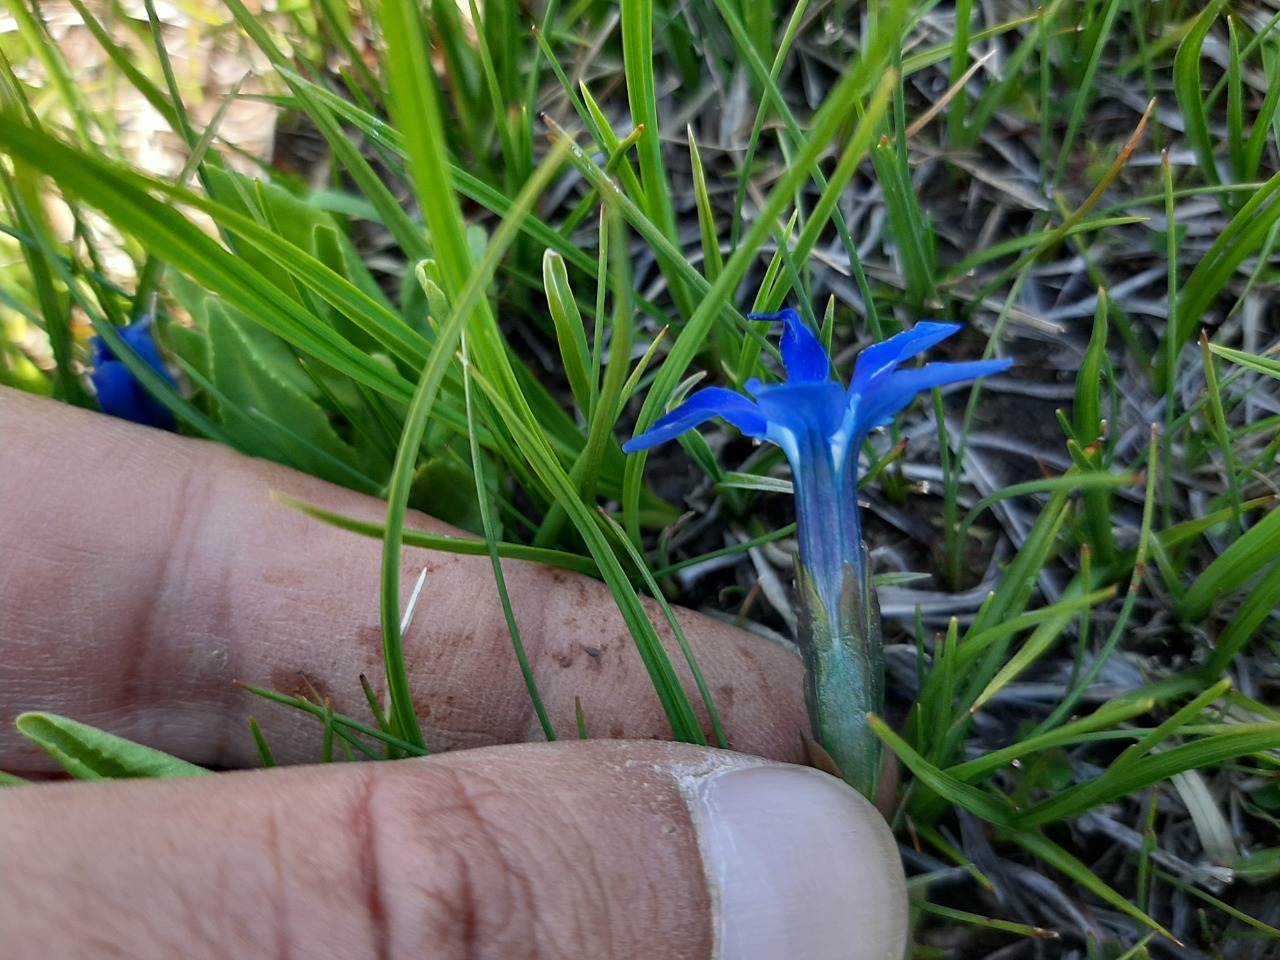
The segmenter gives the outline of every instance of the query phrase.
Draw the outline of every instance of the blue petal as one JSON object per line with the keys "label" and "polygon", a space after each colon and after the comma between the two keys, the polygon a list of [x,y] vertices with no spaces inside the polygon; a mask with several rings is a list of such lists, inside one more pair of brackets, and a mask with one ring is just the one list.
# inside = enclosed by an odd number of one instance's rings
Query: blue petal
{"label": "blue petal", "polygon": [[926,321],[917,324],[913,329],[896,335],[888,340],[864,349],[857,358],[850,388],[850,393],[862,393],[866,385],[877,376],[889,371],[905,360],[912,358],[949,337],[961,329],[961,325]]}
{"label": "blue petal", "polygon": [[693,394],[685,403],[656,422],[651,429],[625,443],[622,450],[627,453],[632,453],[662,444],[715,417],[723,418],[746,435],[759,439],[765,438],[768,425],[762,413],[755,403],[740,394],[724,388],[710,387]]}
{"label": "blue petal", "polygon": [[144,425],[173,431],[177,427],[172,412],[161,404],[143,388],[124,364],[117,360],[104,360],[90,374],[102,413]]}
{"label": "blue petal", "polygon": [[996,360],[956,363],[934,363],[918,369],[896,371],[875,384],[859,399],[854,433],[863,436],[873,428],[889,425],[895,415],[907,407],[918,393],[932,388],[1000,373],[1012,366],[1013,360]]}
{"label": "blue petal", "polygon": [[830,379],[831,369],[830,360],[820,341],[804,324],[799,314],[794,309],[785,309],[777,314],[751,314],[748,319],[783,322],[784,326],[780,344],[780,351],[789,382],[821,382]]}
{"label": "blue petal", "polygon": [[[101,338],[95,337],[91,341],[95,368],[90,374],[102,412],[134,422],[170,430],[177,429],[173,414],[142,387],[133,375]],[[152,334],[152,319],[147,317],[126,328],[121,328],[117,331],[129,347],[149,366],[168,383],[176,388],[176,382],[167,369]]]}
{"label": "blue petal", "polygon": [[815,434],[827,443],[840,427],[844,411],[844,391],[840,384],[831,380],[819,382],[790,382],[766,385],[753,378],[747,382],[746,389],[756,398],[761,412],[768,425],[767,438],[775,442],[782,431],[799,438]]}
{"label": "blue petal", "polygon": [[160,374],[172,385],[176,386],[163,361],[153,335],[153,321],[149,316],[119,331],[122,337],[149,366]]}

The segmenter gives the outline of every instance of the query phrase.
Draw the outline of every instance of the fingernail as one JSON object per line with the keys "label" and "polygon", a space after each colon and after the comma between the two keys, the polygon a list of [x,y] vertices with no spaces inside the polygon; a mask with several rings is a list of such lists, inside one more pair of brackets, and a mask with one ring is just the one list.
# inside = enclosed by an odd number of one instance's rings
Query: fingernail
{"label": "fingernail", "polygon": [[716,928],[716,960],[749,960],[784,957],[793,960],[902,960],[906,949],[907,899],[901,863],[889,828],[871,804],[840,780],[808,768],[767,765],[729,769],[696,782],[689,800],[711,889]]}

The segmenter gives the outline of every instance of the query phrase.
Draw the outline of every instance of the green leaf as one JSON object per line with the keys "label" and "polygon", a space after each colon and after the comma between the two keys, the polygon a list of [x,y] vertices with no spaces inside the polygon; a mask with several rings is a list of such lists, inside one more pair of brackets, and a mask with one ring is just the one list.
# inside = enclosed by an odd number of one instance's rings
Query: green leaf
{"label": "green leaf", "polygon": [[1249,593],[1226,627],[1218,637],[1216,646],[1204,670],[1207,677],[1212,678],[1226,671],[1248,644],[1254,640],[1263,624],[1280,608],[1280,559],[1278,559],[1266,574]]}
{"label": "green leaf", "polygon": [[1021,830],[1004,830],[1001,835],[1057,870],[1117,909],[1136,919],[1174,942],[1179,943],[1167,930],[1104,882],[1085,864],[1052,841],[1038,833]]}
{"label": "green leaf", "polygon": [[1172,329],[1165,334],[1172,342],[1157,358],[1155,372],[1157,387],[1163,392],[1172,377],[1170,356],[1175,357],[1198,333],[1210,307],[1226,288],[1241,265],[1263,247],[1271,230],[1280,220],[1280,172],[1255,191],[1218,236],[1183,284],[1178,294]]}
{"label": "green leaf", "polygon": [[566,375],[578,409],[587,417],[594,408],[598,386],[593,382],[590,372],[592,365],[582,317],[570,285],[564,258],[553,250],[547,250],[543,257],[543,283]]}
{"label": "green leaf", "polygon": [[[645,132],[636,142],[643,195],[641,202],[649,219],[672,244],[679,245],[679,236],[660,136],[656,91],[653,38],[653,0],[621,0],[620,15],[625,77],[633,128]],[[685,282],[681,270],[685,259],[682,254],[674,261],[661,251],[656,251],[678,313],[687,319],[692,314],[696,304],[693,293]]]}
{"label": "green leaf", "polygon": [[[212,380],[225,400],[220,409],[223,424],[236,438],[238,447],[248,454],[279,462],[338,484],[353,486],[353,475],[361,476],[353,450],[337,436],[325,412],[312,396],[317,391],[284,342],[219,301],[211,300],[206,307]],[[367,479],[358,485],[367,492],[378,485]]]}
{"label": "green leaf", "polygon": [[[503,559],[522,560],[578,572],[588,576],[599,577],[599,569],[591,558],[561,551],[538,548],[516,543],[500,542],[496,545],[498,554]],[[483,556],[488,554],[488,547],[483,541],[406,529],[403,534],[403,543],[409,546],[468,556]],[[364,536],[380,540],[385,538],[384,525],[355,520],[277,493],[274,498],[283,504],[331,525]]]}
{"label": "green leaf", "polygon": [[[1075,53],[1075,60],[1085,62],[1084,70],[1070,85],[1072,95],[1069,99],[1071,107],[1065,131],[1056,147],[1058,160],[1053,177],[1053,184],[1060,183],[1073,149],[1077,136],[1091,105],[1096,78],[1117,16],[1124,4],[1115,0],[1102,4],[1102,11],[1083,16],[1081,26],[1085,28],[1076,35],[1083,39]],[[1045,154],[1041,162],[1049,163],[1049,156]]]}
{"label": "green leaf", "polygon": [[[473,477],[475,494],[474,498],[481,528],[512,645],[530,700],[547,742],[555,741],[557,737],[527,655],[520,630],[510,598],[498,549],[498,531],[490,507],[490,494],[485,480],[483,455],[480,450],[474,428],[470,432],[470,452],[476,468]],[[468,375],[463,382],[468,422],[475,425],[478,406],[483,406],[472,390],[472,378]],[[468,370],[465,335],[460,344],[462,360]]]}
{"label": "green leaf", "polygon": [[993,825],[1006,825],[1012,822],[1014,811],[1011,803],[1006,799],[959,780],[929,762],[900,737],[879,717],[870,714],[867,720],[876,733],[920,781],[952,805],[965,809]]}
{"label": "green leaf", "polygon": [[1174,88],[1179,108],[1186,127],[1186,135],[1197,155],[1201,172],[1212,185],[1220,184],[1214,151],[1220,139],[1210,132],[1204,97],[1205,86],[1202,82],[1200,64],[1203,47],[1209,31],[1226,1],[1214,0],[1197,17],[1187,35],[1178,46],[1174,66]]}
{"label": "green leaf", "polygon": [[1213,353],[1238,365],[1246,368],[1275,378],[1280,379],[1280,361],[1263,356],[1259,356],[1210,343],[1209,350]]}
{"label": "green leaf", "polygon": [[696,205],[698,216],[703,256],[703,270],[708,280],[714,282],[723,268],[723,260],[714,209],[709,194],[706,175],[692,126],[687,128],[687,134]]}
{"label": "green leaf", "polygon": [[1148,788],[1177,774],[1280,748],[1280,724],[1270,723],[1230,724],[1230,732],[1203,737],[1143,757],[1116,769],[1109,769],[1096,779],[1068,789],[1056,796],[1017,814],[1012,821],[1019,827],[1032,828],[1065,821],[1120,798]]}
{"label": "green leaf", "polygon": [[21,734],[46,752],[72,777],[83,780],[108,780],[128,778],[165,778],[210,775],[211,771],[165,753],[56,714],[37,712],[25,712],[16,717],[15,724]]}
{"label": "green leaf", "polygon": [[[158,190],[179,201],[218,215],[233,226],[240,237],[253,236],[265,250],[287,251],[296,270],[312,269],[335,295],[351,294],[350,284],[339,283],[328,270],[248,219],[194,194],[149,179],[74,150],[18,120],[12,113],[0,113],[0,147],[16,160],[52,177],[63,189],[97,206],[120,229],[146,239],[149,246],[163,251],[169,264],[224,298],[256,322],[285,338],[302,350],[378,392],[405,403],[412,393],[405,379],[354,348],[327,325],[317,323],[314,316],[259,275],[176,210],[151,196]],[[403,324],[392,314],[389,320]]]}
{"label": "green leaf", "polygon": [[1273,509],[1226,549],[1196,580],[1187,593],[1178,610],[1179,617],[1186,622],[1196,622],[1202,620],[1219,600],[1240,590],[1256,574],[1280,556],[1280,509]]}
{"label": "green leaf", "polygon": [[[470,467],[458,460],[442,455],[431,458],[417,468],[410,488],[408,505],[470,533],[480,536],[484,534],[481,512],[475,496],[475,473]],[[492,491],[486,495],[492,500]]]}
{"label": "green leaf", "polygon": [[900,263],[908,301],[915,309],[941,302],[934,280],[936,259],[931,241],[933,233],[927,222],[910,178],[910,171],[903,168],[900,152],[886,136],[870,149],[873,165],[884,196],[896,254]]}
{"label": "green leaf", "polygon": [[1056,643],[1074,620],[1095,605],[1115,596],[1117,590],[1113,587],[1085,594],[1079,580],[1072,581],[1061,601],[1049,607],[1013,618],[966,637],[963,659],[969,660],[988,645],[993,637],[1012,632],[1026,622],[1041,621],[1034,632],[1012,657],[1008,658],[1001,669],[974,701],[970,710],[980,710],[990,699],[1043,655]]}
{"label": "green leaf", "polygon": [[255,718],[250,716],[248,721],[252,735],[264,768],[271,768],[277,766],[274,756]]}

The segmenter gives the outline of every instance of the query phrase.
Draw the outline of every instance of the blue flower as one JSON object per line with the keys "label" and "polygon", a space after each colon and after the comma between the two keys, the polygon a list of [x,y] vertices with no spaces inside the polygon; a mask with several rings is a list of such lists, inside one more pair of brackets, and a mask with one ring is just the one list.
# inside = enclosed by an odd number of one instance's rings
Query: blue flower
{"label": "blue flower", "polygon": [[[142,386],[126,366],[99,337],[93,337],[90,342],[93,352],[94,369],[88,374],[96,392],[101,410],[106,414],[142,424],[172,431],[176,429],[175,419],[171,411],[163,405]],[[148,317],[118,331],[127,344],[139,357],[168,383],[176,389],[176,382],[166,368],[152,333],[152,319]]]}
{"label": "blue flower", "polygon": [[814,736],[845,779],[874,799],[882,767],[882,746],[867,720],[883,708],[883,657],[878,608],[868,577],[857,498],[859,451],[871,430],[888,425],[921,391],[1002,372],[1012,364],[1008,360],[944,363],[901,369],[900,365],[957,332],[960,325],[928,322],[861,351],[847,390],[832,378],[829,356],[795,310],[754,316],[750,319],[781,321],[783,327],[780,349],[787,376],[785,382],[766,384],[755,378],[745,384],[750,397],[722,388],[705,388],[622,447],[628,454],[664,443],[718,416],[751,437],[777,444],[784,452],[792,468],[799,546],[797,577],[800,597],[798,642],[806,669],[806,697]]}
{"label": "blue flower", "polygon": [[956,333],[960,325],[926,321],[859,354],[848,390],[831,378],[831,363],[825,350],[794,309],[771,315],[752,315],[751,319],[780,321],[784,326],[780,346],[787,381],[767,385],[753,378],[745,386],[752,399],[725,388],[704,388],[622,448],[630,453],[660,445],[717,416],[727,421],[747,436],[776,443],[784,452],[793,470],[802,563],[817,579],[820,592],[834,602],[839,593],[845,563],[851,564],[861,580],[865,578],[865,562],[856,502],[858,453],[871,430],[886,426],[924,390],[1002,372],[1013,362],[1006,360],[930,364],[921,368],[898,369],[901,364]]}

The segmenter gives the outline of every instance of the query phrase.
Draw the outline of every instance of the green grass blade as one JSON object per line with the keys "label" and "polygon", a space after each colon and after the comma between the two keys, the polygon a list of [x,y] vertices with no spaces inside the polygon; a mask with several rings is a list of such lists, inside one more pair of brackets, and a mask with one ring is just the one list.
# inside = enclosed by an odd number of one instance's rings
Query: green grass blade
{"label": "green grass blade", "polygon": [[1280,748],[1280,724],[1237,724],[1231,732],[1200,738],[1145,757],[1115,772],[1107,771],[1095,780],[1066,790],[1054,798],[1017,813],[1013,821],[1019,828],[1032,828],[1064,821],[1102,805],[1165,781],[1179,773],[1220,764],[1243,757],[1262,754]]}
{"label": "green grass blade", "polygon": [[1012,822],[1013,808],[1007,799],[965,783],[930,763],[892,730],[884,721],[874,715],[868,715],[868,722],[882,740],[925,786],[952,805],[965,809],[992,825],[1006,825]]}
{"label": "green grass blade", "polygon": [[1110,905],[1164,936],[1176,944],[1181,945],[1179,941],[1163,927],[1104,882],[1084,863],[1070,854],[1060,846],[1039,833],[1023,830],[1001,831],[1001,835],[1091,892]]}
{"label": "green grass blade", "polygon": [[277,766],[273,753],[256,719],[251,715],[248,720],[252,737],[258,750],[263,768],[268,769]]}
{"label": "green grass blade", "polygon": [[[165,249],[168,262],[211,290],[219,292],[228,302],[307,353],[378,392],[404,403],[411,393],[403,379],[361,352],[356,351],[330,328],[320,324],[295,301],[262,281],[260,277],[177,211],[153,198],[148,190],[159,189],[198,206],[206,204],[228,216],[228,211],[192,194],[147,179],[79,153],[5,115],[0,115],[0,149],[50,176],[66,190],[97,206],[121,229],[145,238],[157,249]],[[266,233],[245,217],[238,225]]]}
{"label": "green grass blade", "polygon": [[113,66],[125,76],[131,89],[142,95],[146,100],[175,132],[179,130],[181,121],[176,107],[136,64],[136,53],[119,44],[97,18],[81,0],[70,0],[82,22],[110,59]]}
{"label": "green grass blade", "polygon": [[[537,548],[518,543],[500,542],[495,545],[501,559],[521,560],[572,571],[591,576],[599,576],[598,568],[590,558],[562,551]],[[429,533],[407,528],[403,533],[403,543],[408,546],[467,556],[483,556],[488,554],[488,544],[481,540]],[[380,524],[358,521],[277,493],[274,498],[294,509],[334,526],[364,536],[380,540],[386,539],[386,528]]]}
{"label": "green grass blade", "polygon": [[[1032,664],[1042,657],[1063,635],[1075,617],[1089,610],[1096,604],[1111,598],[1117,593],[1113,587],[1080,596],[1081,588],[1077,579],[1065,593],[1063,600],[1038,614],[1053,611],[1053,615],[1040,624],[1013,656],[1009,658],[973,702],[971,711],[981,710],[987,702]],[[1003,625],[989,630],[972,639],[966,638],[966,651],[971,646],[982,650],[981,643],[985,637],[1003,629]],[[1018,624],[1022,618],[1017,618],[1008,625]],[[1077,599],[1088,602],[1074,603]]]}
{"label": "green grass blade", "polygon": [[[1170,339],[1170,353],[1175,356],[1196,336],[1212,304],[1222,292],[1245,260],[1256,254],[1275,225],[1280,222],[1280,174],[1276,174],[1258,189],[1233,217],[1183,284],[1176,303],[1176,315],[1166,336]],[[1164,391],[1172,377],[1172,362],[1167,355],[1161,355],[1155,372],[1157,387]]]}
{"label": "green grass blade", "polygon": [[[654,75],[653,22],[653,0],[621,0],[620,9],[624,70],[633,126],[637,130],[644,129],[644,135],[637,143],[641,183],[644,194],[644,209],[650,220],[670,242],[678,247],[679,237],[662,150]],[[695,300],[677,265],[669,261],[669,255],[659,253],[659,260],[677,310],[685,318],[693,313]]]}
{"label": "green grass blade", "polygon": [[685,634],[672,609],[662,594],[657,581],[652,575],[644,558],[631,542],[620,525],[602,508],[599,513],[634,567],[639,570],[645,587],[658,604],[680,648],[708,714],[717,747],[728,750],[729,744],[720,718],[704,676],[689,645]]}
{"label": "green grass blade", "polygon": [[1221,184],[1214,151],[1219,139],[1210,131],[1204,96],[1205,87],[1202,80],[1200,63],[1204,45],[1209,31],[1225,4],[1225,0],[1212,0],[1193,21],[1187,35],[1177,47],[1173,75],[1175,96],[1185,124],[1187,138],[1198,157],[1201,171],[1208,182],[1214,185]]}
{"label": "green grass blade", "polygon": [[400,752],[402,756],[417,757],[429,755],[425,748],[415,745],[384,730],[364,724],[336,713],[320,704],[314,703],[299,695],[289,695],[248,684],[238,684],[243,690],[268,701],[299,710],[329,724],[336,733],[371,759],[380,759],[374,752],[347,734],[359,734]]}
{"label": "green grass blade", "polygon": [[557,492],[557,500],[563,504],[597,563],[635,640],[658,699],[670,721],[673,733],[678,740],[705,745],[706,739],[670,660],[638,596],[628,582],[617,559],[596,520],[577,496],[571,480],[552,455],[543,438],[525,425],[513,409],[507,407],[498,390],[478,378],[501,417],[511,422],[517,441],[544,483]]}
{"label": "green grass blade", "polygon": [[1213,653],[1204,668],[1205,675],[1210,678],[1221,675],[1236,661],[1248,644],[1254,641],[1263,625],[1280,607],[1280,561],[1276,561],[1251,591],[1217,639]]}
{"label": "green grass blade", "polygon": [[706,175],[692,126],[687,128],[687,136],[703,255],[703,270],[708,281],[715,282],[723,268],[723,260],[714,212],[708,190]]}
{"label": "green grass blade", "polygon": [[[477,502],[483,525],[485,541],[502,607],[516,658],[532,704],[547,741],[553,741],[557,738],[527,656],[506,585],[500,557],[494,523],[489,505],[489,493],[486,486],[483,466],[484,458],[478,442],[476,430],[470,429],[469,436],[471,463],[475,477]],[[476,419],[471,377],[467,374],[464,378],[465,397],[468,423],[474,426]],[[461,361],[465,371],[469,371],[465,334],[461,340]]]}
{"label": "green grass blade", "polygon": [[1280,556],[1280,508],[1270,512],[1223,551],[1195,581],[1178,608],[1179,617],[1187,622],[1198,622],[1205,618],[1220,599],[1230,596],[1242,589],[1254,576]]}
{"label": "green grass blade", "polygon": [[[415,745],[423,746],[421,730],[412,706],[400,624],[400,556],[404,533],[405,515],[419,448],[439,389],[453,360],[453,350],[482,304],[488,306],[482,296],[499,260],[518,232],[522,212],[528,211],[559,168],[564,152],[555,150],[528,181],[513,206],[513,216],[502,224],[481,265],[471,270],[469,249],[461,232],[461,219],[456,200],[450,193],[447,201],[436,200],[435,216],[442,218],[440,233],[432,233],[437,242],[447,230],[450,203],[457,218],[457,233],[450,235],[451,243],[444,244],[454,261],[453,270],[467,268],[469,275],[452,301],[449,317],[441,324],[434,348],[422,373],[409,408],[388,491],[388,504],[381,581],[381,611],[385,662],[391,703],[390,712],[399,735]],[[440,154],[422,157],[427,170],[442,163]]]}
{"label": "green grass blade", "polygon": [[901,270],[908,302],[917,310],[941,302],[934,281],[934,254],[929,242],[932,232],[925,220],[910,179],[910,171],[903,169],[897,147],[886,137],[882,137],[871,153],[878,180],[883,191],[896,252],[901,263]]}
{"label": "green grass blade", "polygon": [[1081,25],[1088,27],[1082,35],[1084,41],[1081,46],[1087,46],[1087,59],[1083,73],[1073,90],[1072,106],[1061,142],[1056,147],[1058,158],[1052,180],[1054,184],[1060,183],[1077,136],[1084,122],[1094,89],[1096,78],[1117,16],[1124,4],[1119,0],[1103,0],[1104,8],[1100,17],[1096,13]]}
{"label": "green grass blade", "polygon": [[585,326],[570,284],[564,258],[553,250],[547,250],[543,257],[543,280],[549,309],[556,331],[556,337],[565,371],[575,402],[582,413],[587,416],[594,409],[598,388],[591,373],[592,361],[586,338]]}
{"label": "green grass blade", "polygon": [[1214,344],[1210,344],[1208,348],[1211,352],[1238,365],[1280,380],[1280,360],[1275,360],[1262,356],[1258,356],[1230,348]]}
{"label": "green grass blade", "polygon": [[88,150],[94,142],[93,131],[98,130],[112,141],[111,129],[98,123],[90,122],[97,119],[81,85],[77,83],[72,70],[62,53],[62,45],[52,39],[43,20],[39,19],[39,5],[20,1],[5,4],[17,26],[18,33],[25,45],[29,54],[39,60],[54,90],[71,115],[77,141],[82,148]]}
{"label": "green grass blade", "polygon": [[0,171],[0,175],[9,208],[13,213],[17,230],[35,242],[21,244],[21,255],[35,292],[42,326],[49,339],[55,362],[53,377],[53,396],[78,406],[92,408],[92,403],[75,372],[74,342],[66,298],[54,284],[54,274],[58,264],[54,241],[47,225],[36,211],[41,211],[35,170],[18,168],[11,174],[6,170]]}
{"label": "green grass blade", "polygon": [[1256,179],[1261,168],[1262,157],[1269,140],[1274,143],[1276,138],[1274,125],[1280,116],[1280,43],[1272,28],[1261,37],[1262,68],[1266,79],[1266,92],[1253,120],[1243,151],[1241,181],[1248,181]]}

